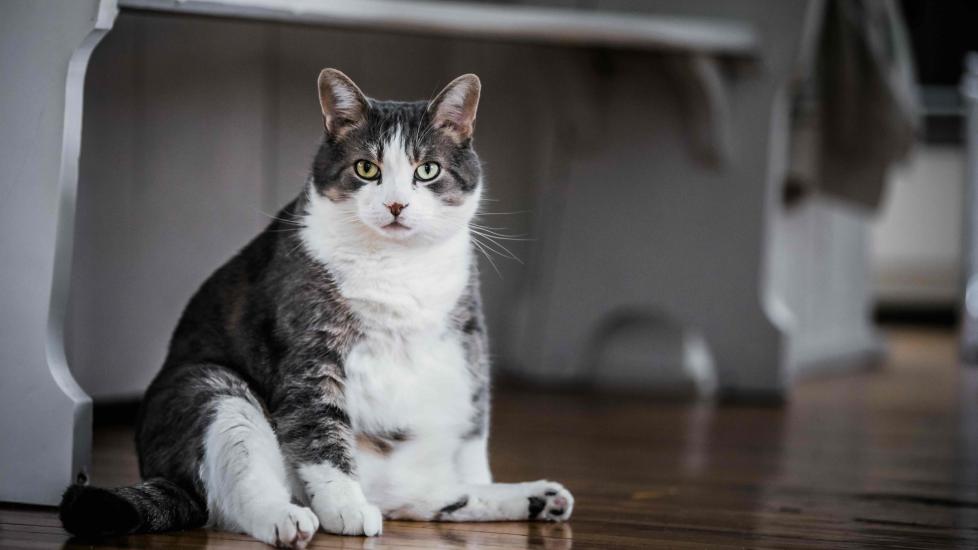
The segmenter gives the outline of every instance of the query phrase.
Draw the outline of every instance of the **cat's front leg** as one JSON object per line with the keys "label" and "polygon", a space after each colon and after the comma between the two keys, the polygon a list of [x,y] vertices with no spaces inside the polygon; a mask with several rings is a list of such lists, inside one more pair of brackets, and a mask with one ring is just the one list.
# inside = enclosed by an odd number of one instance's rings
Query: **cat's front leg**
{"label": "cat's front leg", "polygon": [[342,372],[338,365],[308,362],[295,362],[295,367],[285,370],[289,375],[280,383],[274,399],[272,411],[283,451],[294,466],[310,506],[319,519],[322,530],[335,534],[375,536],[382,533],[382,515],[378,508],[367,501],[357,478],[352,449],[353,440],[350,420],[344,408]]}

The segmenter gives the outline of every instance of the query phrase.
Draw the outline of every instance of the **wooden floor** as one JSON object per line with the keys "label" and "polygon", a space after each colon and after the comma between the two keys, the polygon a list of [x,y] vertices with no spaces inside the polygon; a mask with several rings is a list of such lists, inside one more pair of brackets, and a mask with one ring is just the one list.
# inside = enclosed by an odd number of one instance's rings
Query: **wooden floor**
{"label": "wooden floor", "polygon": [[[695,405],[624,398],[503,392],[496,398],[491,462],[500,481],[548,478],[564,482],[577,496],[576,510],[570,524],[434,524],[386,522],[384,535],[377,539],[344,538],[318,534],[312,543],[315,548],[712,548],[978,548],[978,369],[957,367],[951,334],[919,332],[891,333],[891,359],[880,369],[807,381],[799,386],[786,406]],[[51,509],[0,506],[0,548],[72,548],[89,546],[69,540]],[[105,541],[104,548],[265,548],[241,535],[199,530],[165,535],[141,535]],[[129,432],[119,428],[97,432],[93,479],[98,484],[130,482],[137,476]]]}

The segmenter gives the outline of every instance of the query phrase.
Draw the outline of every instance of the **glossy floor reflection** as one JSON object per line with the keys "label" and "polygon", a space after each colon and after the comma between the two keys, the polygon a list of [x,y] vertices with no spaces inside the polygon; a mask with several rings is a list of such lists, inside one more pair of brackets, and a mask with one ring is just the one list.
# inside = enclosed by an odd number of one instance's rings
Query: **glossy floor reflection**
{"label": "glossy floor reflection", "polygon": [[[487,524],[437,524],[386,522],[384,536],[374,539],[346,538],[318,534],[313,548],[773,548],[978,548],[978,370],[957,366],[953,338],[949,333],[905,332],[891,333],[891,358],[881,368],[802,382],[786,406],[716,406],[661,402],[634,397],[608,397],[516,391],[497,391],[492,446],[493,468],[499,481],[547,478],[563,481],[577,496],[574,519],[567,525],[509,523]],[[90,548],[90,544],[69,540],[52,509],[0,506],[0,548]],[[98,484],[121,484],[135,480],[136,464],[127,428],[98,430],[93,478]],[[134,536],[105,541],[99,548],[266,548],[239,535],[198,530],[184,533]]]}

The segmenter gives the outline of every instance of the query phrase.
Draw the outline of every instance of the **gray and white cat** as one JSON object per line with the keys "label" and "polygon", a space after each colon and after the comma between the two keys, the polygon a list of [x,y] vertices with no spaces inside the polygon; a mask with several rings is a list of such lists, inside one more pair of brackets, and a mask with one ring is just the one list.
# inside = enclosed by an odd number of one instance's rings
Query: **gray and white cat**
{"label": "gray and white cat", "polygon": [[471,143],[481,82],[471,73],[455,79],[433,101],[399,102],[370,100],[343,72],[325,68],[318,81],[325,132],[305,188],[262,233],[208,279],[190,301],[174,333],[166,361],[145,395],[136,429],[142,483],[114,490],[75,485],[65,493],[60,513],[65,529],[83,536],[165,531],[206,525],[245,533],[269,544],[303,548],[319,527],[330,533],[371,536],[381,534],[383,518],[433,521],[566,520],[572,515],[573,496],[558,483],[543,481],[511,484],[493,483],[487,459],[489,387],[487,347],[470,226],[482,192],[480,163]]}

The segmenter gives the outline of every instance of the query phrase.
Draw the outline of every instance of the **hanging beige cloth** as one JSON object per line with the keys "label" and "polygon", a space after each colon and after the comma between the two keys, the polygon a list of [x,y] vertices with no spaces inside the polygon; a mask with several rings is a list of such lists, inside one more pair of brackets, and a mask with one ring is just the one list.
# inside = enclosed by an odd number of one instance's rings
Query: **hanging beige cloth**
{"label": "hanging beige cloth", "polygon": [[791,178],[794,184],[813,188],[825,194],[869,208],[876,208],[880,203],[888,170],[893,163],[905,157],[912,147],[919,124],[918,94],[909,39],[895,0],[829,0],[826,5],[816,53],[816,62],[796,101],[793,136]]}

